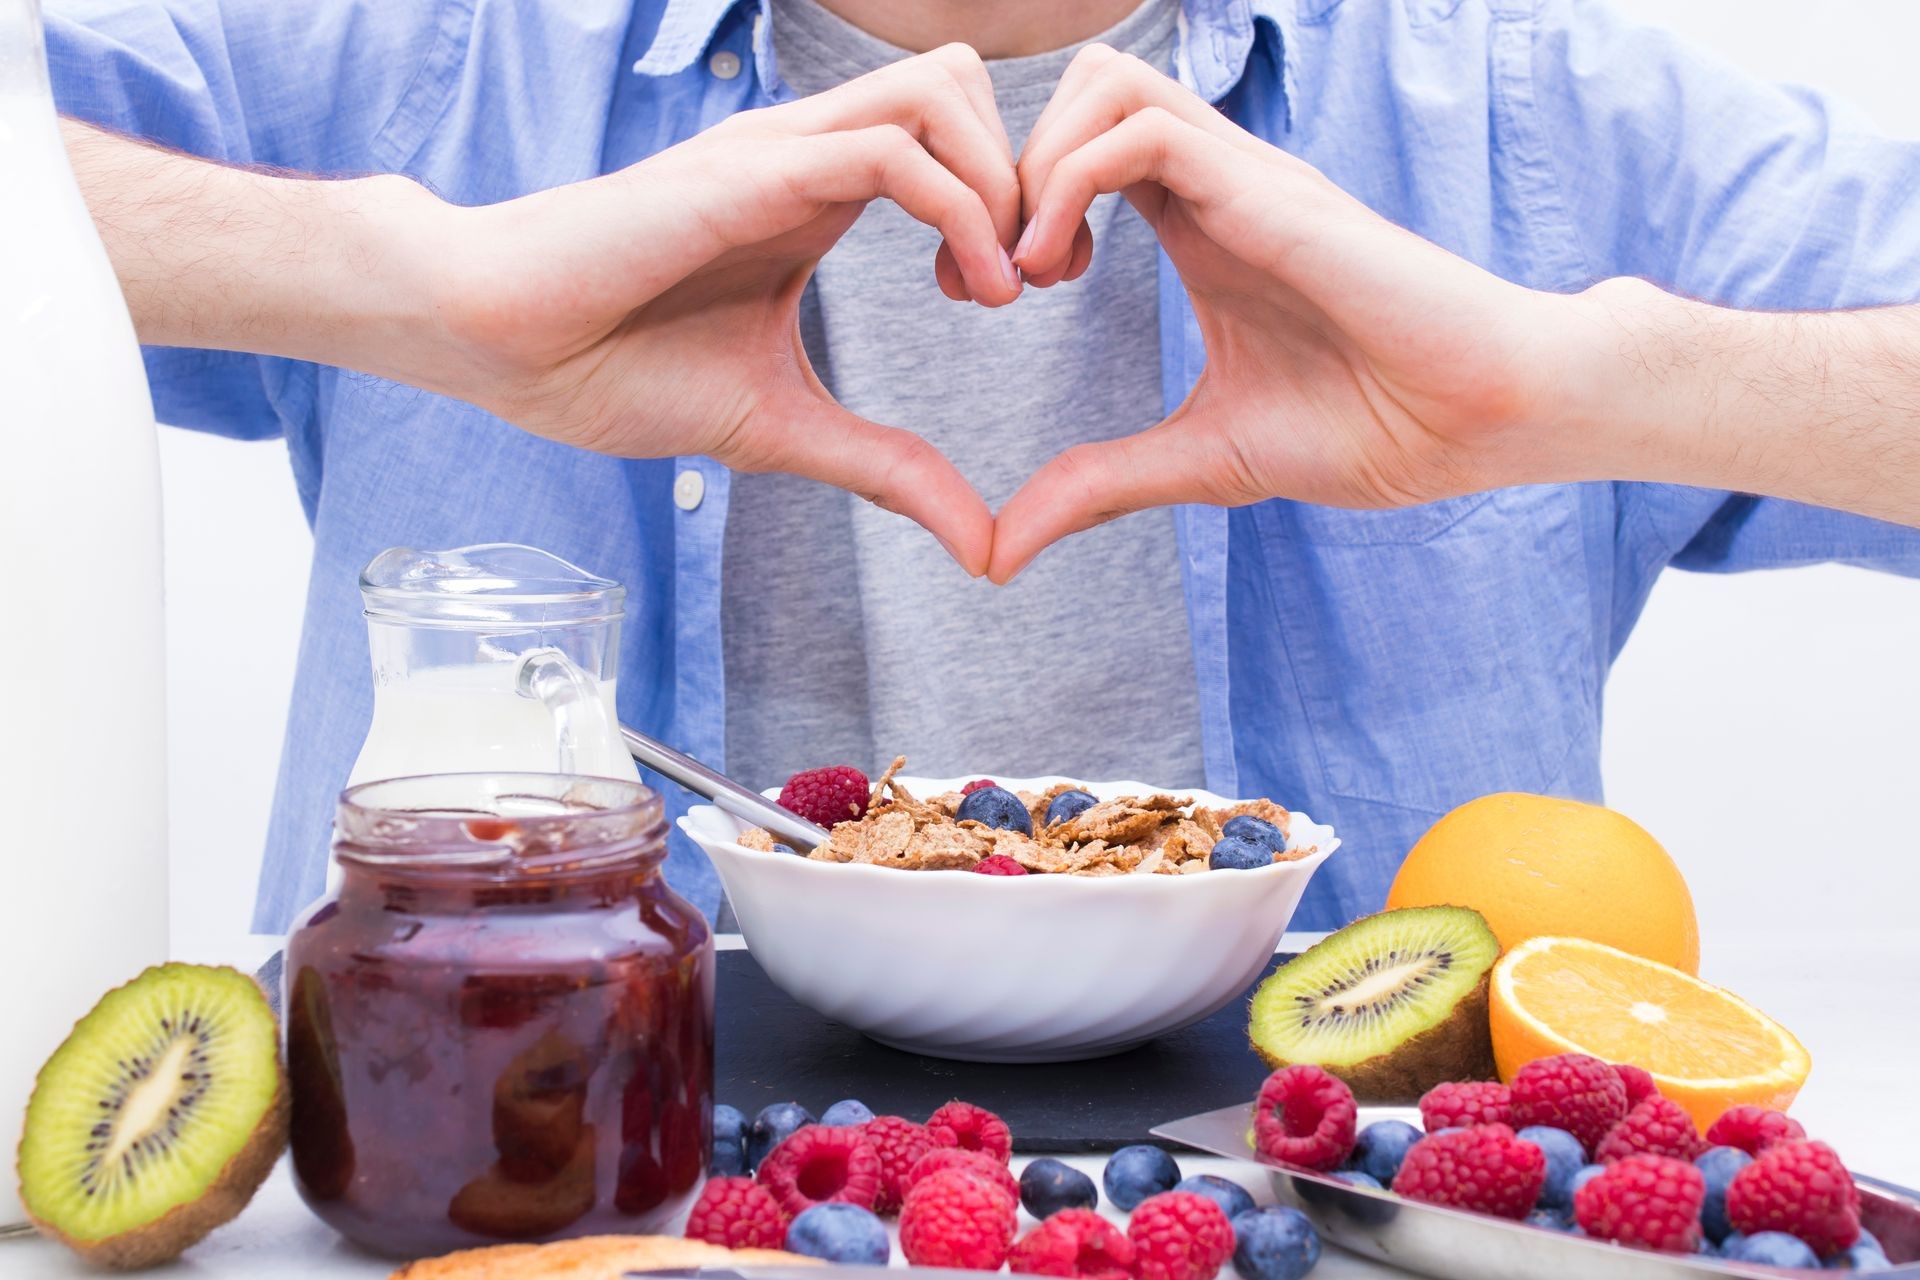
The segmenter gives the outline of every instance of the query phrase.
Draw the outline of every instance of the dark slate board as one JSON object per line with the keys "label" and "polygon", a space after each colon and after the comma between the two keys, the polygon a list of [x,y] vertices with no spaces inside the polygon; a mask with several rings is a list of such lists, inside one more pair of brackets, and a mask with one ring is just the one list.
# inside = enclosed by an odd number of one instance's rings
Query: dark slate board
{"label": "dark slate board", "polygon": [[734,1105],[750,1118],[769,1103],[796,1099],[816,1114],[839,1098],[856,1097],[878,1113],[921,1119],[955,1096],[986,1106],[1007,1121],[1022,1152],[1088,1152],[1148,1141],[1147,1129],[1168,1120],[1252,1100],[1267,1072],[1246,1041],[1246,999],[1237,999],[1206,1020],[1134,1050],[1102,1059],[1065,1064],[1001,1065],[952,1062],[891,1049],[800,1005],[773,985],[746,950],[718,952],[716,1100]]}

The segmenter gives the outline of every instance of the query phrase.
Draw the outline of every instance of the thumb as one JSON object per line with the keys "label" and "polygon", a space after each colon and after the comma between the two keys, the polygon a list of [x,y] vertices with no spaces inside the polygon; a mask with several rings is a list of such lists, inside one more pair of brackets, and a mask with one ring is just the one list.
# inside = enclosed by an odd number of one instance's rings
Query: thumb
{"label": "thumb", "polygon": [[1141,433],[1111,441],[1076,445],[1053,458],[1031,477],[1002,508],[996,520],[988,578],[1005,585],[1053,542],[1120,516],[1148,508],[1185,503],[1220,501],[1219,448],[1177,415]]}
{"label": "thumb", "polygon": [[851,413],[824,395],[790,394],[761,405],[747,421],[721,461],[744,471],[776,471],[807,477],[846,490],[886,510],[906,516],[926,528],[969,575],[977,577],[987,571],[995,522],[983,499],[939,450],[913,432],[872,422]]}

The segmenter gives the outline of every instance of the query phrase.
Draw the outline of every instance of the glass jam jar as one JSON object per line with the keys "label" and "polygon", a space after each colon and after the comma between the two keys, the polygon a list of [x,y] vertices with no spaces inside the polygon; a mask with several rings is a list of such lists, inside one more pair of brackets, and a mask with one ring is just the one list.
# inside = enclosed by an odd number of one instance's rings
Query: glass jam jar
{"label": "glass jam jar", "polygon": [[714,960],[711,933],[703,916],[668,887],[661,874],[666,830],[659,797],[640,783],[549,774],[452,774],[371,782],[347,790],[338,806],[334,850],[340,885],[299,923],[287,944],[287,1055],[292,1097],[292,1157],[298,1188],[311,1209],[345,1237],[386,1255],[417,1256],[493,1242],[657,1231],[685,1207],[706,1169],[711,1141]]}

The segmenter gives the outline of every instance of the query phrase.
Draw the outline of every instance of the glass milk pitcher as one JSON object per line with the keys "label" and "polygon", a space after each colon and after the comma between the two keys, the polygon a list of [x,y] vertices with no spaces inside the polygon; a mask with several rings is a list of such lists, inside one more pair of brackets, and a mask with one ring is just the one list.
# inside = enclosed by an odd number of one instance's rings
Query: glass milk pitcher
{"label": "glass milk pitcher", "polygon": [[360,579],[369,631],[375,690],[373,720],[348,784],[395,777],[462,772],[547,772],[638,780],[638,771],[621,738],[616,709],[616,683],[623,587],[533,547],[500,543],[436,551],[394,548],[369,562]]}

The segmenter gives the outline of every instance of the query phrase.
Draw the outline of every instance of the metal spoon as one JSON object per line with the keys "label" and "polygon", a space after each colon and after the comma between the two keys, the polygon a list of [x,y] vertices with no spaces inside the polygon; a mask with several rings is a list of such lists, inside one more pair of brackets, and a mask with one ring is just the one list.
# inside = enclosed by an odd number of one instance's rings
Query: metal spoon
{"label": "metal spoon", "polygon": [[709,800],[725,812],[764,829],[801,851],[825,845],[830,833],[685,754],[621,724],[620,733],[633,759],[690,791]]}

